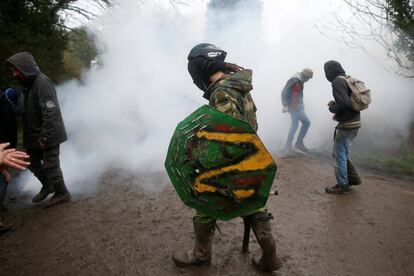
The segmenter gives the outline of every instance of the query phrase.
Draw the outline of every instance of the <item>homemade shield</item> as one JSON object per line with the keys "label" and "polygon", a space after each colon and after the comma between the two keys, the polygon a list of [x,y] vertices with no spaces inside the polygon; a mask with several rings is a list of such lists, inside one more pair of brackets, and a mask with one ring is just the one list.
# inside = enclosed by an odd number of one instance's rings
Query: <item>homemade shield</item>
{"label": "homemade shield", "polygon": [[185,204],[206,215],[223,220],[228,220],[236,217],[249,215],[256,210],[265,206],[277,169],[276,164],[250,124],[223,113],[211,107],[204,105],[178,124],[171,140],[165,164],[169,176],[179,196]]}

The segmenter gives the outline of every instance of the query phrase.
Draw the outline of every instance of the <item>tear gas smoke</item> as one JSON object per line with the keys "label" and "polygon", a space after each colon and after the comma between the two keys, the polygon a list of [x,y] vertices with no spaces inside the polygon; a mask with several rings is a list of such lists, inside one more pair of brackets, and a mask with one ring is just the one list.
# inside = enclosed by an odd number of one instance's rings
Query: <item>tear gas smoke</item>
{"label": "tear gas smoke", "polygon": [[[201,42],[210,42],[228,51],[227,60],[254,70],[253,89],[252,95],[258,108],[259,134],[269,149],[274,152],[283,147],[290,123],[290,115],[281,113],[280,91],[291,76],[305,67],[313,68],[315,77],[305,84],[305,109],[312,123],[305,142],[310,147],[330,146],[334,125],[326,105],[332,98],[330,83],[324,78],[323,65],[327,60],[334,59],[340,61],[347,73],[363,80],[372,90],[373,102],[370,108],[362,113],[363,127],[355,144],[362,143],[388,145],[397,135],[406,136],[408,124],[413,117],[413,81],[400,78],[385,70],[370,58],[357,51],[343,51],[337,43],[322,36],[313,26],[314,19],[326,10],[326,0],[306,4],[301,1],[250,1],[232,10],[233,18],[228,24],[216,24],[219,14],[207,9],[206,1],[189,1],[186,5],[173,8],[162,1],[144,5],[134,0],[122,1],[101,18],[99,25],[92,28],[105,48],[100,58],[103,65],[85,74],[82,84],[73,81],[57,87],[63,115],[70,139],[62,145],[61,164],[68,187],[73,192],[94,188],[101,174],[110,168],[121,168],[138,174],[164,171],[163,163],[171,136],[177,123],[201,105],[207,103],[193,84],[187,72],[187,55],[192,46]],[[150,181],[141,184],[148,188],[157,188],[160,183]]]}

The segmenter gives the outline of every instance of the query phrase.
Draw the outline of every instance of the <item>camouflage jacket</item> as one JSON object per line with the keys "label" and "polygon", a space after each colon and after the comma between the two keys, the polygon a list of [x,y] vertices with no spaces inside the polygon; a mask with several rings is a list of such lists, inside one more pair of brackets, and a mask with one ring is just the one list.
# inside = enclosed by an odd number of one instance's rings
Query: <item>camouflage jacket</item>
{"label": "camouflage jacket", "polygon": [[224,113],[225,113],[239,119],[246,121],[252,125],[255,130],[258,128],[256,116],[256,111],[257,109],[250,93],[252,89],[252,70],[247,69],[230,75],[226,75],[210,86],[208,92],[210,95],[209,105]]}

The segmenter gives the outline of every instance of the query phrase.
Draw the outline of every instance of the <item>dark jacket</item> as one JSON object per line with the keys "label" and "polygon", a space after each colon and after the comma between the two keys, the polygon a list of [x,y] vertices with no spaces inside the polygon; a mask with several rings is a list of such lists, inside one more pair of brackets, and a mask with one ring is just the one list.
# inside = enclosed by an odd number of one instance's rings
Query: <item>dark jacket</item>
{"label": "dark jacket", "polygon": [[340,63],[332,60],[325,63],[324,68],[326,78],[332,83],[332,88],[335,104],[329,107],[329,111],[335,114],[337,119],[340,123],[360,121],[360,112],[352,110],[350,97],[352,92],[347,83],[345,79],[337,77],[341,76],[345,76],[345,72]]}
{"label": "dark jacket", "polygon": [[303,95],[304,83],[300,74],[301,73],[297,73],[287,81],[282,91],[281,96],[282,105],[289,108],[289,111],[293,111],[304,107],[303,100]]}
{"label": "dark jacket", "polygon": [[23,83],[24,107],[24,122],[23,135],[24,147],[28,149],[39,149],[41,143],[48,147],[55,146],[67,140],[67,136],[61,114],[56,93],[53,83],[40,70],[31,54],[27,52],[22,52],[14,55],[7,60],[7,64],[15,66],[28,79]]}
{"label": "dark jacket", "polygon": [[0,143],[10,142],[10,148],[15,148],[17,143],[17,132],[16,115],[13,107],[11,102],[7,98],[3,91],[0,91]]}

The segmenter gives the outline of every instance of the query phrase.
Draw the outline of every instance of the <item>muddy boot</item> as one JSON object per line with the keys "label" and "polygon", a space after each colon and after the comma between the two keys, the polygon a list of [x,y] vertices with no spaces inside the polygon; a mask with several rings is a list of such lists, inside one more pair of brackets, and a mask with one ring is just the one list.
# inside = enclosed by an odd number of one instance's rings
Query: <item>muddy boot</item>
{"label": "muddy boot", "polygon": [[182,267],[210,265],[211,261],[211,253],[212,245],[215,229],[215,221],[207,223],[199,223],[193,220],[194,229],[195,235],[195,243],[194,248],[188,251],[175,252],[173,256],[173,260],[177,266]]}
{"label": "muddy boot", "polygon": [[349,185],[360,185],[362,182],[356,170],[356,169],[351,161],[351,160],[348,159],[347,162],[347,169],[348,181]]}
{"label": "muddy boot", "polygon": [[298,142],[295,144],[295,148],[303,152],[308,153],[309,151],[307,147],[305,146],[303,142]]}
{"label": "muddy boot", "polygon": [[58,204],[59,204],[71,201],[71,196],[66,186],[62,176],[61,173],[56,176],[57,177],[50,179],[53,184],[54,189],[55,193],[49,201],[42,204],[43,209],[44,208],[48,208]]}
{"label": "muddy boot", "polygon": [[12,229],[13,228],[13,224],[3,222],[0,218],[0,235],[6,233]]}
{"label": "muddy boot", "polygon": [[50,200],[42,204],[42,208],[46,209],[55,205],[61,204],[67,202],[68,202],[71,200],[71,196],[69,192],[67,192],[62,194],[56,193],[54,194]]}
{"label": "muddy boot", "polygon": [[332,186],[334,187],[329,187],[325,188],[325,192],[331,194],[345,194],[351,192],[351,191],[352,190],[347,187],[343,187],[337,184],[338,185]]}
{"label": "muddy boot", "polygon": [[274,272],[282,267],[282,262],[277,255],[275,242],[272,235],[270,221],[269,221],[273,216],[266,211],[262,213],[257,213],[249,216],[248,218],[250,221],[252,229],[261,248],[263,253],[262,257],[258,260],[252,258],[252,264],[258,269],[263,271],[267,271]]}
{"label": "muddy boot", "polygon": [[13,228],[13,224],[11,223],[7,223],[5,217],[5,213],[1,211],[0,212],[0,235],[8,232],[9,231]]}
{"label": "muddy boot", "polygon": [[40,191],[37,195],[33,197],[32,201],[33,203],[37,203],[42,201],[50,194],[54,192],[54,189],[46,186],[42,186],[42,187]]}

